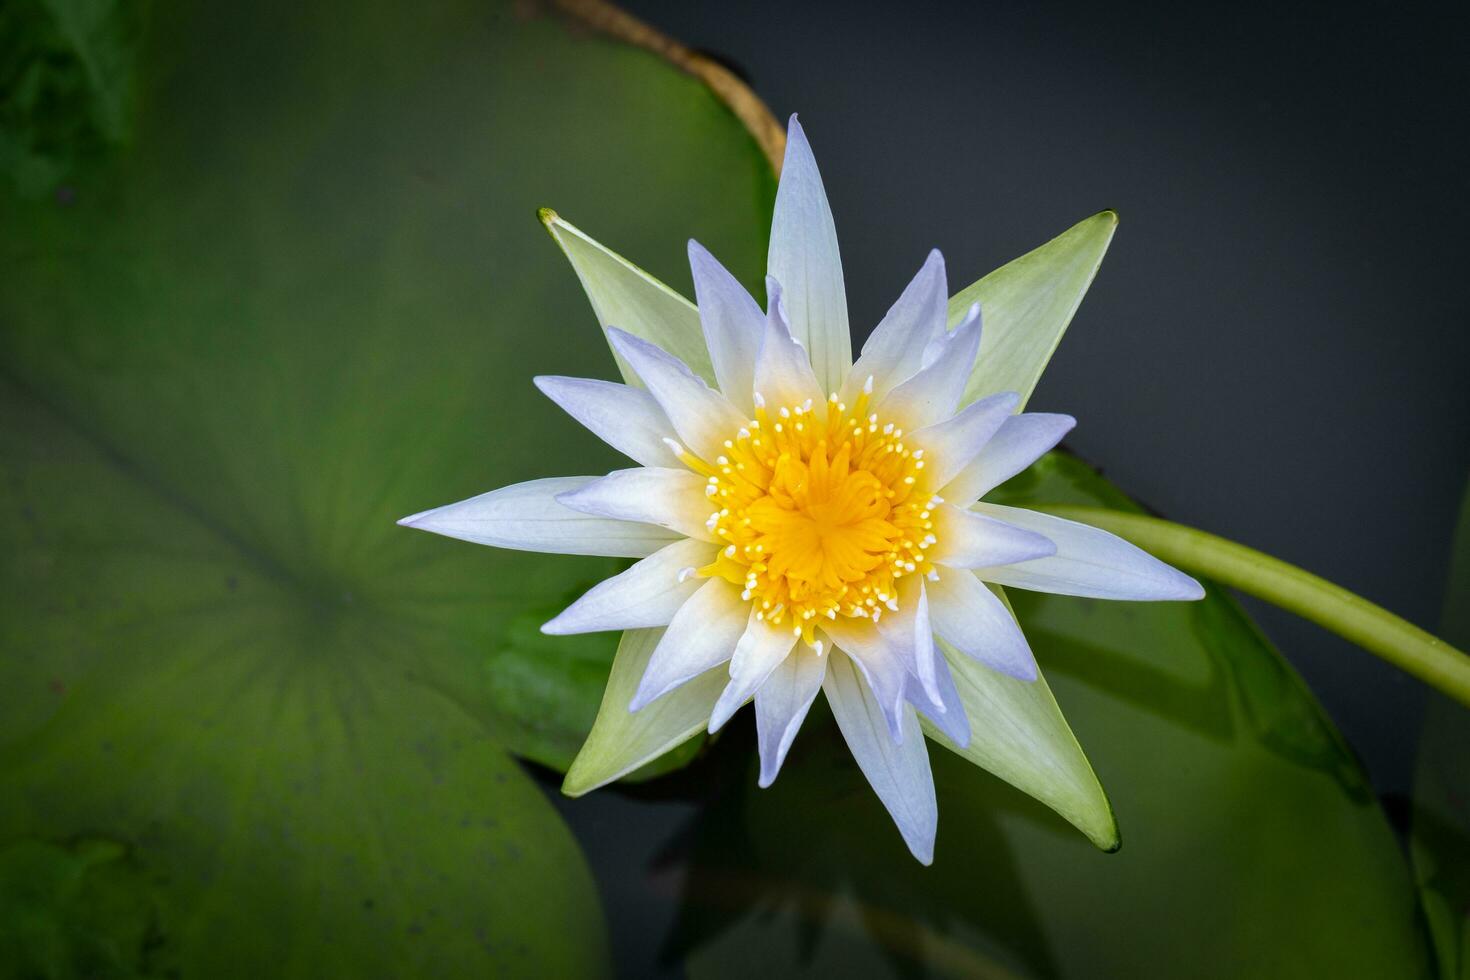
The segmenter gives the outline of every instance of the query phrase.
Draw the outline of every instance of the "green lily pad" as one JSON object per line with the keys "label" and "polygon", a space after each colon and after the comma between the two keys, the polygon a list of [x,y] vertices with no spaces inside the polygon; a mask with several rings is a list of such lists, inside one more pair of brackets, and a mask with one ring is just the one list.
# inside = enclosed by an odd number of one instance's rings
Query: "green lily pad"
{"label": "green lily pad", "polygon": [[12,0],[0,8],[0,185],[31,198],[57,189],[62,181],[129,138],[134,114],[134,80],[147,3],[124,3],[113,0]]}
{"label": "green lily pad", "polygon": [[[1430,962],[1410,877],[1396,841],[1357,764],[1301,681],[1228,596],[1212,587],[1201,603],[1112,603],[1007,590],[1062,709],[1110,795],[1124,843],[1116,854],[1100,853],[1045,807],[952,754],[932,747],[940,817],[935,863],[926,869],[911,861],[826,717],[810,719],[774,787],[760,792],[748,771],[725,808],[698,825],[677,944],[694,978],[792,974],[798,967],[828,976],[859,962],[872,976],[1080,977],[1413,977],[1426,975]],[[1066,502],[1134,508],[1125,496],[1076,459],[1054,453],[996,492],[1005,503]]]}
{"label": "green lily pad", "polygon": [[[0,764],[0,894],[14,848],[35,847],[61,867],[87,839],[111,842],[123,857],[87,873],[73,891],[26,898],[34,930],[5,934],[52,975],[104,973],[89,950],[103,942],[120,973],[204,976],[590,975],[605,969],[605,942],[592,879],[570,834],[510,752],[565,768],[596,707],[616,638],[539,645],[524,616],[618,568],[611,560],[510,554],[408,532],[393,524],[400,515],[522,479],[615,468],[617,458],[534,391],[534,373],[606,375],[613,369],[577,281],[536,220],[536,207],[552,203],[667,274],[684,268],[684,236],[696,235],[751,280],[761,271],[772,179],[756,145],[704,86],[648,55],[506,3],[156,4],[126,89],[137,97],[128,137],[95,149],[62,193],[37,199],[0,184]],[[100,934],[92,911],[104,900],[130,910]]]}
{"label": "green lily pad", "polygon": [[[1410,844],[1415,873],[1437,956],[1440,980],[1465,980],[1470,977],[1470,751],[1470,714],[1463,705],[1437,693],[1432,693],[1420,739],[1413,791]],[[1470,490],[1466,494],[1454,543],[1441,632],[1444,639],[1463,650],[1470,649]]]}

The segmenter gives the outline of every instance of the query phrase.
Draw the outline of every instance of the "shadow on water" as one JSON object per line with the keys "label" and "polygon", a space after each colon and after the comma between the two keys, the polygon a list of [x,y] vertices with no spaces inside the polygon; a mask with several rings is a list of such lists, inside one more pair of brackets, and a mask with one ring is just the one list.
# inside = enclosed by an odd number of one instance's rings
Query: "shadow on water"
{"label": "shadow on water", "polygon": [[[899,977],[974,976],[1001,978],[1055,974],[1039,919],[1028,901],[991,802],[973,790],[983,781],[1005,790],[996,780],[936,747],[931,749],[944,825],[963,832],[963,854],[950,850],[932,867],[923,867],[907,853],[889,817],[872,792],[823,705],[816,705],[776,784],[764,792],[756,787],[756,759],[737,732],[712,752],[705,765],[728,789],[702,809],[660,856],[662,867],[688,869],[679,891],[677,920],[662,953],[666,962],[688,962],[691,975],[714,977],[744,975],[758,962],[776,971],[811,970],[823,974],[843,963],[859,965],[881,956],[888,974]],[[1020,811],[1047,821],[1050,814],[1011,791]],[[733,949],[744,951],[738,962],[720,954]]]}

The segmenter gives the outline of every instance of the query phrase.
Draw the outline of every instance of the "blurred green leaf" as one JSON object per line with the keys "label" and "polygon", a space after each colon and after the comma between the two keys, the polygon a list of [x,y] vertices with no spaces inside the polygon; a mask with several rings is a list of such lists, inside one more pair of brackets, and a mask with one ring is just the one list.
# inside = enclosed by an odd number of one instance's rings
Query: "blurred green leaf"
{"label": "blurred green leaf", "polygon": [[[1470,977],[1470,712],[1447,697],[1431,692],[1419,745],[1411,813],[1411,849],[1416,877],[1437,956],[1440,980],[1465,980]],[[1445,640],[1463,649],[1470,648],[1470,489],[1466,492],[1452,549],[1441,632]]]}
{"label": "blurred green leaf", "polygon": [[[517,617],[506,630],[501,645],[486,659],[485,680],[490,707],[518,729],[509,737],[520,755],[566,773],[586,742],[599,714],[599,706],[619,690],[617,666],[608,667],[618,635],[605,633],[547,636],[539,628],[585,590],[578,590],[559,605]],[[679,746],[656,756],[640,767],[625,768],[616,775],[627,781],[638,781],[681,768],[695,756],[705,740],[684,731]],[[638,716],[626,711],[627,695],[611,714],[632,723]],[[700,729],[708,716],[708,704]]]}
{"label": "blurred green leaf", "polygon": [[[677,945],[695,978],[791,974],[798,964],[816,975],[831,975],[845,963],[869,963],[872,976],[1111,977],[1419,977],[1430,967],[1408,869],[1357,764],[1300,680],[1228,596],[1213,588],[1201,603],[1111,603],[1007,590],[1060,705],[1110,796],[1125,843],[1117,854],[1100,853],[1042,805],[948,753],[931,750],[939,799],[939,834],[933,868],[913,862],[825,717],[808,722],[773,789],[758,792],[749,770],[724,812],[698,825]],[[1136,507],[1100,476],[1073,458],[1052,454],[995,495],[1006,503],[1049,502]]]}
{"label": "blurred green leaf", "polygon": [[65,977],[120,978],[170,975],[159,947],[158,914],[146,875],[129,857],[126,848],[113,841],[86,838],[62,846],[25,838],[0,848],[0,975],[22,977]]}
{"label": "blurred green leaf", "polygon": [[132,122],[137,54],[149,2],[116,0],[11,0],[0,7],[0,173],[8,177],[11,188],[31,198],[51,190],[83,165],[128,139]]}
{"label": "blurred green leaf", "polygon": [[[615,456],[534,391],[533,374],[614,375],[578,281],[534,219],[538,205],[557,204],[687,290],[683,242],[694,234],[744,275],[760,271],[772,179],[758,148],[704,86],[650,56],[503,3],[455,2],[423,8],[381,1],[364,4],[157,4],[137,64],[137,114],[129,147],[77,175],[68,195],[37,199],[0,187],[0,797],[0,854],[35,845],[64,865],[80,837],[115,842],[134,905],[108,940],[123,973],[163,968],[186,977],[586,975],[605,969],[605,945],[592,882],[571,835],[507,752],[562,766],[588,726],[612,659],[612,637],[541,645],[525,615],[618,567],[609,560],[504,553],[404,531],[396,517],[522,479],[615,468]],[[54,975],[90,974],[96,887],[29,899],[25,950]]]}

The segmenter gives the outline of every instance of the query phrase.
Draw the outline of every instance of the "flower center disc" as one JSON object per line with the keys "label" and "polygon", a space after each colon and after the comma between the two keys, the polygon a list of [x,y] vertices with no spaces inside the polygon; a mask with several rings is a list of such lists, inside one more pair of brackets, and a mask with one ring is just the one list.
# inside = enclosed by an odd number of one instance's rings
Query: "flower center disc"
{"label": "flower center disc", "polygon": [[815,413],[810,402],[770,412],[758,403],[755,419],[724,443],[725,453],[700,469],[709,476],[706,493],[718,506],[707,526],[726,546],[715,562],[699,573],[720,576],[742,587],[742,597],[756,605],[757,617],[778,625],[790,621],[794,632],[815,648],[814,628],[819,618],[835,619],[839,615],[877,620],[883,609],[897,610],[897,579],[933,570],[924,552],[935,543],[930,509],[938,503],[922,490],[923,451],[904,445],[901,430],[865,412],[869,396],[863,393],[851,410],[834,396]]}

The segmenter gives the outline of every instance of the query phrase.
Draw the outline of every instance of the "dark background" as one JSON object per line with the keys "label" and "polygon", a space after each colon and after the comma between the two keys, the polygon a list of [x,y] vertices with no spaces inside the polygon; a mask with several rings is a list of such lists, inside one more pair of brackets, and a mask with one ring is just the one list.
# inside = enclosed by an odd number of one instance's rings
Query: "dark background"
{"label": "dark background", "polygon": [[[799,111],[823,172],[841,240],[854,330],[865,335],[935,245],[945,253],[954,291],[1104,207],[1120,212],[1120,228],[1100,274],[1030,404],[1080,419],[1068,444],[1136,497],[1170,518],[1217,532],[1317,572],[1433,631],[1439,619],[1451,534],[1470,465],[1470,246],[1470,164],[1466,102],[1470,92],[1470,6],[1378,6],[1027,4],[803,4],[765,0],[728,4],[632,0],[623,6],[669,34],[735,67],[780,118]],[[1254,602],[1250,610],[1303,674],[1364,761],[1381,794],[1407,791],[1426,689],[1417,681],[1312,625]]]}

